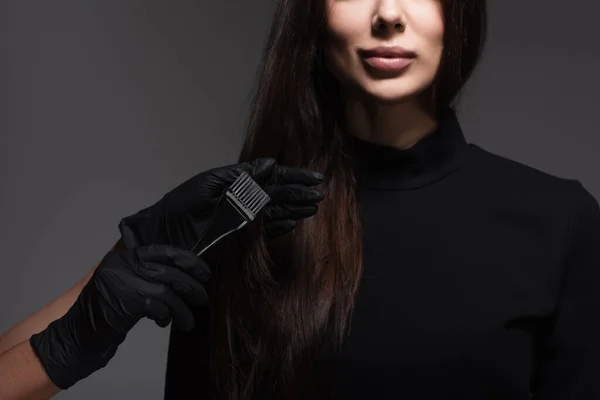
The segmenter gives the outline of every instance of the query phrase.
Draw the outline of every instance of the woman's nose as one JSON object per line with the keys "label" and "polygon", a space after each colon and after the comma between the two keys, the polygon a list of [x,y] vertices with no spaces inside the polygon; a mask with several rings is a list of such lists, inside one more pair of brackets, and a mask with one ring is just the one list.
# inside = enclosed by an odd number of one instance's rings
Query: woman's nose
{"label": "woman's nose", "polygon": [[390,33],[393,31],[400,31],[404,30],[405,24],[403,18],[401,1],[397,0],[378,0],[373,19],[373,29],[378,32],[383,33]]}

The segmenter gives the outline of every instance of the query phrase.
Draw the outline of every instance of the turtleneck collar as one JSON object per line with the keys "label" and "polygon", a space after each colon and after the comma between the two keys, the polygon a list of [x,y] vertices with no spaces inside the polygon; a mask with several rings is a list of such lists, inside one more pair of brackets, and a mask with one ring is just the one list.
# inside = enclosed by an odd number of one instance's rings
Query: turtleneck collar
{"label": "turtleneck collar", "polygon": [[387,190],[396,190],[413,189],[428,185],[446,176],[458,168],[464,158],[468,146],[456,115],[453,109],[447,107],[442,111],[437,128],[425,136],[408,149],[400,149],[384,145],[369,142],[354,136],[350,137],[351,151],[355,164],[355,171],[359,187],[368,187]]}

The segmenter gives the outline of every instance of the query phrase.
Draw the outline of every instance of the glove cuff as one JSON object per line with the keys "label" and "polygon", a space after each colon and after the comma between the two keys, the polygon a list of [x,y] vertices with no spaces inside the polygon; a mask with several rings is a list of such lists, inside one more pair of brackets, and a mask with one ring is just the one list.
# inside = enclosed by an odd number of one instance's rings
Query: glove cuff
{"label": "glove cuff", "polygon": [[41,363],[46,373],[55,386],[62,390],[66,390],[81,380],[86,378],[94,372],[106,366],[108,362],[115,354],[119,345],[125,340],[126,334],[120,334],[116,337],[112,336],[112,341],[103,343],[102,351],[92,351],[81,349],[79,341],[71,336],[69,330],[69,311],[65,316],[52,322],[46,329],[30,337],[29,342],[36,356]]}
{"label": "glove cuff", "polygon": [[35,334],[30,337],[29,341],[34,353],[40,362],[49,378],[54,384],[56,386],[62,390],[66,390],[77,382],[73,379],[69,379],[65,373],[60,361],[56,362],[54,356],[55,351],[52,346],[56,346],[59,340],[54,333],[52,329],[47,329]]}

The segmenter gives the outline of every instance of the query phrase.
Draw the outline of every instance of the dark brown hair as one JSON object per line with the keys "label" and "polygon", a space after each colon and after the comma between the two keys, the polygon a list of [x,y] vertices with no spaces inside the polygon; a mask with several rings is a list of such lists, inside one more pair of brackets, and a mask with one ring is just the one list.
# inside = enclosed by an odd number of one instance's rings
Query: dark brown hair
{"label": "dark brown hair", "polygon": [[[245,141],[239,159],[240,163],[264,156],[275,157],[280,164],[313,168],[324,173],[326,178],[322,188],[326,196],[316,215],[299,223],[293,233],[267,244],[262,234],[260,221],[233,239],[228,245],[240,246],[225,254],[218,267],[219,275],[211,313],[211,357],[218,398],[235,399],[266,398],[289,399],[320,398],[328,394],[328,386],[342,342],[348,330],[356,293],[362,273],[362,236],[355,195],[355,182],[346,145],[337,84],[327,70],[324,63],[326,10],[326,0],[279,0],[263,58],[258,89],[253,100]],[[433,110],[450,105],[471,75],[485,42],[486,16],[485,0],[442,0],[445,26],[444,53],[434,84]]]}

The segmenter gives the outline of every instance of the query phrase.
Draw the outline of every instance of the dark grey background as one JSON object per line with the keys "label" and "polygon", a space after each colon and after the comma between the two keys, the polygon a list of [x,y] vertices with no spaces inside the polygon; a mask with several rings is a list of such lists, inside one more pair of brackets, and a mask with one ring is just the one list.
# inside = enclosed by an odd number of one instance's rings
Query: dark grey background
{"label": "dark grey background", "polygon": [[[90,270],[118,238],[118,219],[156,201],[163,193],[199,171],[235,161],[261,52],[273,10],[273,0],[202,1],[182,0],[156,1],[2,0],[0,7],[0,251],[0,333],[63,293]],[[600,44],[596,21],[600,6],[588,0],[563,1],[490,1],[490,33],[485,56],[463,99],[459,114],[467,139],[497,153],[559,176],[579,179],[598,199],[600,192],[599,130]],[[56,397],[60,399],[161,399],[162,394],[168,332],[145,320],[135,327],[109,366]]]}

